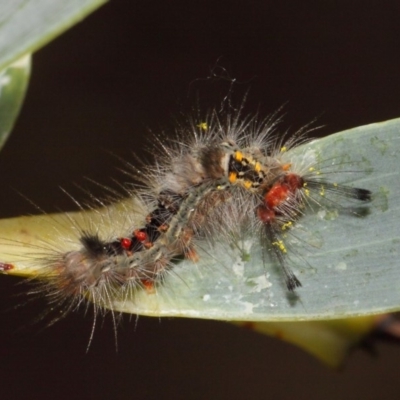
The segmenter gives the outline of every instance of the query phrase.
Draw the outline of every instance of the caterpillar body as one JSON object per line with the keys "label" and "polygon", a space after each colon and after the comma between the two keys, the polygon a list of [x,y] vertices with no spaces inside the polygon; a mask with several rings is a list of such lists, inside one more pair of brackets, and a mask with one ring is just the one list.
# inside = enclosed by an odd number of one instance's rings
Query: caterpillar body
{"label": "caterpillar body", "polygon": [[206,121],[195,121],[184,133],[185,138],[190,133],[190,139],[183,138],[169,146],[162,143],[164,154],[154,167],[148,167],[143,175],[145,184],[140,193],[146,205],[147,215],[139,225],[134,226],[110,239],[101,237],[98,233],[85,230],[81,232],[79,249],[63,253],[47,261],[50,280],[45,285],[47,296],[54,303],[67,303],[69,308],[73,308],[89,300],[97,307],[108,306],[113,298],[129,298],[136,290],[151,290],[162,281],[180,259],[186,258],[195,262],[198,258],[197,246],[209,246],[212,252],[212,243],[222,237],[230,242],[243,230],[259,236],[264,249],[281,267],[287,289],[291,292],[302,285],[290,267],[287,258],[286,233],[301,217],[306,206],[321,205],[314,192],[321,198],[330,193],[363,203],[371,200],[371,193],[368,189],[355,188],[330,182],[312,165],[295,166],[287,155],[290,148],[304,142],[305,129],[300,131],[285,143],[275,132],[279,120],[267,119],[257,123],[257,118],[240,119],[240,115],[223,119],[214,111]]}

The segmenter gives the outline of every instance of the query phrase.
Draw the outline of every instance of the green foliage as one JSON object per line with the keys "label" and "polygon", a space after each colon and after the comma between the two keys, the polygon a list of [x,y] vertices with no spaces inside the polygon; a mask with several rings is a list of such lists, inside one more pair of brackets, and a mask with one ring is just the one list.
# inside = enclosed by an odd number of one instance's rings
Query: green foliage
{"label": "green foliage", "polygon": [[57,36],[80,21],[94,10],[106,2],[106,0],[5,0],[0,0],[0,71],[19,58],[26,54],[34,52],[52,40]]}
{"label": "green foliage", "polygon": [[314,158],[331,181],[372,190],[373,201],[364,209],[353,208],[354,203],[344,204],[342,199],[329,196],[322,210],[315,205],[298,222],[293,230],[288,233],[288,261],[304,285],[293,294],[286,290],[279,267],[274,259],[262,252],[257,239],[246,239],[228,251],[226,243],[217,243],[212,251],[202,253],[198,264],[186,261],[178,265],[165,284],[157,290],[156,295],[140,294],[130,301],[115,302],[114,308],[125,312],[154,315],[184,316],[228,320],[250,320],[255,321],[321,319],[340,318],[400,310],[400,276],[398,269],[400,235],[398,225],[400,209],[399,161],[400,153],[400,119],[359,127],[318,140],[290,151],[289,158],[295,163],[310,163]]}
{"label": "green foliage", "polygon": [[14,125],[16,119],[18,115],[24,99],[30,75],[30,56],[26,56],[16,61],[0,72],[0,149],[4,144],[10,133]]}

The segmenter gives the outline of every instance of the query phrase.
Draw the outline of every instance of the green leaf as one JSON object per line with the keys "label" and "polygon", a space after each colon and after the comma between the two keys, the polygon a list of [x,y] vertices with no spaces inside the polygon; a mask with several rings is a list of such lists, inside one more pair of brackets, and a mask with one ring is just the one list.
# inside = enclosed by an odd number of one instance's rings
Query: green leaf
{"label": "green leaf", "polygon": [[22,105],[25,95],[30,75],[31,60],[30,55],[26,55],[9,66],[0,72],[0,149],[1,149],[9,135],[13,127]]}
{"label": "green leaf", "polygon": [[216,243],[214,249],[201,253],[200,263],[194,264],[186,260],[176,267],[163,286],[157,289],[157,294],[138,293],[134,299],[114,302],[114,308],[120,311],[158,316],[162,315],[231,320],[247,320],[256,321],[322,319],[341,318],[400,310],[400,278],[399,267],[400,243],[399,214],[400,178],[400,119],[351,129],[299,147],[288,153],[288,157],[293,163],[308,164],[316,160],[324,165],[335,163],[328,170],[338,172],[327,177],[333,181],[371,190],[374,195],[367,214],[363,217],[341,212],[336,204],[331,204],[329,212],[313,210],[300,219],[292,233],[292,238],[299,238],[298,243],[291,246],[288,261],[304,285],[293,294],[288,292],[283,282],[281,272],[274,259],[264,256],[257,238],[246,240],[242,247],[246,249],[247,257],[237,248],[229,248],[226,243]]}
{"label": "green leaf", "polygon": [[81,20],[108,0],[0,0],[0,70],[2,70],[14,61],[28,53],[32,53]]}
{"label": "green leaf", "polygon": [[[323,210],[315,206],[299,219],[287,238],[288,262],[304,285],[293,294],[286,290],[280,269],[275,260],[262,251],[258,238],[246,238],[235,246],[217,241],[211,249],[204,244],[198,264],[185,259],[173,269],[163,284],[158,286],[154,292],[139,290],[126,299],[112,299],[112,307],[118,311],[156,316],[173,316],[250,321],[286,321],[341,318],[400,310],[400,276],[398,268],[400,238],[398,224],[400,216],[399,197],[400,119],[360,127],[315,141],[287,152],[287,158],[299,168],[315,163],[325,172],[331,181],[372,190],[373,198],[365,215],[349,213],[349,208],[341,209],[338,205],[344,203],[338,198],[332,199],[341,203],[328,203]],[[37,244],[39,253],[43,248],[43,241],[54,241],[55,231],[63,237],[63,243],[69,244],[68,236],[77,244],[76,226],[88,226],[87,220],[99,229],[99,235],[116,230],[115,226],[126,226],[128,213],[130,222],[135,216],[135,202],[131,200],[102,210],[70,214],[69,218],[77,221],[76,225],[62,215],[3,220],[0,226],[2,236],[28,245],[18,247],[18,261],[27,253],[26,262],[15,263],[9,248],[0,246],[0,260],[14,263],[10,273],[28,276],[40,275],[40,263],[32,257],[33,247]]]}

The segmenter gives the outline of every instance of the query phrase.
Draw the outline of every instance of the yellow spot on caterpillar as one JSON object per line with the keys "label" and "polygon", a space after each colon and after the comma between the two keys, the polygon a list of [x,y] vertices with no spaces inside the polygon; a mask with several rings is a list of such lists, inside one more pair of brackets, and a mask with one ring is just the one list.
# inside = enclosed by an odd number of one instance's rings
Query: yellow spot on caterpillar
{"label": "yellow spot on caterpillar", "polygon": [[230,172],[229,177],[229,181],[230,183],[234,183],[237,179],[237,173],[235,172]]}
{"label": "yellow spot on caterpillar", "polygon": [[281,240],[274,242],[271,244],[277,247],[284,253],[288,252],[287,251],[285,246],[282,240]]}
{"label": "yellow spot on caterpillar", "polygon": [[284,164],[282,167],[283,171],[287,171],[291,168],[292,164],[290,163],[286,163],[288,164]]}
{"label": "yellow spot on caterpillar", "polygon": [[256,162],[255,166],[254,167],[255,172],[260,172],[261,168],[261,166],[259,162]]}
{"label": "yellow spot on caterpillar", "polygon": [[311,172],[315,171],[315,168],[314,167],[310,167],[309,170],[309,172]]}
{"label": "yellow spot on caterpillar", "polygon": [[305,189],[304,192],[307,197],[310,197],[310,190],[309,189]]}
{"label": "yellow spot on caterpillar", "polygon": [[239,162],[241,162],[243,158],[243,153],[239,151],[236,151],[235,154],[235,160]]}
{"label": "yellow spot on caterpillar", "polygon": [[325,194],[325,188],[322,184],[319,194],[321,195],[319,196],[324,196]]}
{"label": "yellow spot on caterpillar", "polygon": [[208,124],[205,122],[203,122],[199,124],[198,123],[197,127],[204,131],[207,131],[208,129]]}
{"label": "yellow spot on caterpillar", "polygon": [[287,151],[287,147],[286,146],[282,146],[284,147],[281,147],[280,152],[282,152],[282,153]]}
{"label": "yellow spot on caterpillar", "polygon": [[334,182],[333,185],[334,187],[338,187],[338,183]]}
{"label": "yellow spot on caterpillar", "polygon": [[248,180],[245,180],[244,182],[244,186],[246,189],[250,189],[252,186],[252,182]]}

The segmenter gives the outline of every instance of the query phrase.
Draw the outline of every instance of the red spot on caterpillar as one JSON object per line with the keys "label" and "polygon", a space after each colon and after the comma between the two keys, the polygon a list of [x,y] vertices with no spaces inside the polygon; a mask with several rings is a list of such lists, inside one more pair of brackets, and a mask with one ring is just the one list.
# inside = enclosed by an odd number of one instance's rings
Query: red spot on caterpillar
{"label": "red spot on caterpillar", "polygon": [[265,224],[273,222],[275,219],[275,212],[272,210],[264,206],[260,206],[259,208],[258,206],[257,212],[258,218]]}
{"label": "red spot on caterpillar", "polygon": [[297,190],[301,189],[303,186],[303,179],[298,175],[292,173],[284,176],[269,189],[265,195],[264,198],[266,206],[270,208],[274,208],[277,207],[289,199],[290,196],[295,194]]}
{"label": "red spot on caterpillar", "polygon": [[286,201],[290,193],[290,189],[285,184],[284,186],[281,182],[277,183],[268,191],[264,197],[266,205],[271,208],[274,208]]}
{"label": "red spot on caterpillar", "polygon": [[139,241],[142,242],[146,241],[147,240],[147,236],[145,232],[139,230],[135,230],[134,233],[135,238]]}
{"label": "red spot on caterpillar", "polygon": [[124,250],[129,250],[132,244],[132,240],[128,238],[123,238],[121,239],[120,240],[120,241],[122,248],[126,249]]}
{"label": "red spot on caterpillar", "polygon": [[143,286],[148,294],[151,294],[155,292],[154,285],[154,281],[153,281],[149,279],[143,279],[141,282]]}
{"label": "red spot on caterpillar", "polygon": [[15,268],[15,266],[11,264],[7,263],[4,263],[0,262],[0,272],[6,272],[11,270]]}
{"label": "red spot on caterpillar", "polygon": [[293,194],[296,190],[302,189],[304,182],[303,178],[296,174],[290,173],[292,174],[289,174],[285,175],[284,181],[290,188]]}

